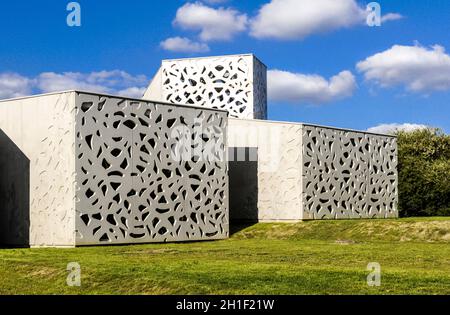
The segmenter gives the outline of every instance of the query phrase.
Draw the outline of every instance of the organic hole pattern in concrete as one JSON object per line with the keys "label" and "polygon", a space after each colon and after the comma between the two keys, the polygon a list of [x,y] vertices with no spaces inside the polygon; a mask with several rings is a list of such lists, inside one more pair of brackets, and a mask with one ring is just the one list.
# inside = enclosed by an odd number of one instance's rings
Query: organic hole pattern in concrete
{"label": "organic hole pattern in concrete", "polygon": [[[79,95],[80,105],[76,113],[77,195],[77,243],[88,244],[101,242],[120,243],[153,242],[223,238],[228,235],[227,201],[227,163],[222,159],[207,159],[194,156],[188,159],[174,159],[174,152],[181,141],[181,137],[194,138],[204,143],[206,147],[213,142],[215,150],[225,152],[226,113],[222,112],[185,107],[178,107],[154,103],[90,95]],[[202,126],[202,132],[195,132],[199,120]],[[189,132],[188,134],[175,132],[177,127]],[[213,131],[213,136],[205,137],[205,130]],[[181,147],[185,154],[189,149],[193,150],[192,146]]]}

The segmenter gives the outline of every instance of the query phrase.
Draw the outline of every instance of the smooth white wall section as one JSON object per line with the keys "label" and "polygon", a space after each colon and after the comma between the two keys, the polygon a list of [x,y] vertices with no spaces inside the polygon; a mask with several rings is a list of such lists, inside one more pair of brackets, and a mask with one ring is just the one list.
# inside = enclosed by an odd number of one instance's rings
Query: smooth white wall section
{"label": "smooth white wall section", "polygon": [[227,110],[231,117],[250,119],[267,119],[267,87],[266,66],[253,55],[247,55],[238,55],[170,60],[164,60],[160,69],[144,95],[144,99],[153,100],[211,108]]}
{"label": "smooth white wall section", "polygon": [[0,214],[0,219],[2,230],[1,243],[22,246],[75,246],[75,180],[74,176],[75,166],[75,110],[74,92],[69,92],[5,101],[0,101]]}
{"label": "smooth white wall section", "polygon": [[145,99],[152,100],[156,100],[163,101],[162,86],[162,68],[159,68],[156,74],[153,78],[143,97]]}
{"label": "smooth white wall section", "polygon": [[[231,151],[236,148],[234,161],[230,161],[230,219],[235,220],[284,221],[296,221],[302,219],[302,199],[301,195],[302,183],[302,125],[289,123],[278,123],[269,121],[233,119],[229,118],[228,145]],[[254,153],[252,157],[257,159],[256,167],[257,177],[249,174],[253,167],[239,167],[253,158],[245,155],[244,157],[242,148],[251,148]],[[239,187],[239,182],[246,181],[246,187]],[[248,178],[254,178],[257,182],[253,184],[249,182]],[[236,172],[232,170],[236,168],[240,168]],[[248,187],[253,187],[249,192]]]}

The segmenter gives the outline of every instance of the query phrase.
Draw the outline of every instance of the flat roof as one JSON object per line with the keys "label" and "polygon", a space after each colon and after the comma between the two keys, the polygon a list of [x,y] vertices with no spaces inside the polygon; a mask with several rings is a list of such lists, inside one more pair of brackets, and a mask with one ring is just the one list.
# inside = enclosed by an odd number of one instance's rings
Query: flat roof
{"label": "flat roof", "polygon": [[244,53],[242,54],[235,54],[225,55],[209,56],[189,57],[183,58],[167,59],[163,59],[162,62],[181,61],[193,60],[206,59],[214,59],[226,57],[235,57],[250,56],[254,58],[266,67],[267,67],[265,63],[260,60],[255,54],[251,53]]}
{"label": "flat roof", "polygon": [[397,136],[389,134],[376,133],[372,132],[353,129],[336,127],[322,125],[309,123],[297,122],[280,121],[270,120],[248,119],[242,119],[230,117],[229,119],[239,121],[239,120],[256,122],[263,123],[283,124],[292,125],[304,126],[317,127],[327,129],[332,129],[341,131],[350,132],[360,133],[378,136],[382,136],[394,138],[397,138]]}
{"label": "flat roof", "polygon": [[113,98],[119,98],[133,101],[146,102],[151,102],[164,105],[168,105],[178,107],[189,108],[193,108],[203,110],[216,111],[221,112],[225,112],[229,114],[227,110],[210,108],[198,106],[194,106],[183,104],[173,103],[156,100],[142,99],[131,97],[111,94],[94,92],[89,91],[77,90],[65,90],[63,91],[58,91],[46,93],[38,94],[7,99],[1,99],[0,103],[15,101],[53,95],[69,93],[75,93],[92,95],[103,96]]}
{"label": "flat roof", "polygon": [[[193,108],[203,110],[215,111],[222,112],[226,112],[228,117],[229,115],[227,110],[207,108],[208,107],[195,106],[165,102],[161,101],[146,99],[142,99],[111,94],[94,92],[79,90],[65,90],[63,91],[46,93],[27,96],[23,96],[14,98],[6,99],[0,99],[0,103],[15,101],[21,100],[52,95],[68,93],[76,93],[109,97],[126,99],[129,100],[143,102],[152,102],[164,105],[168,105],[178,107],[189,108]],[[300,125],[330,129],[339,130],[349,132],[354,132],[388,137],[397,138],[397,136],[388,134],[377,133],[366,131],[344,128],[321,125],[309,123],[299,122],[278,121],[270,120],[246,119],[242,119],[229,117],[233,120],[253,121],[252,122],[281,124]]]}

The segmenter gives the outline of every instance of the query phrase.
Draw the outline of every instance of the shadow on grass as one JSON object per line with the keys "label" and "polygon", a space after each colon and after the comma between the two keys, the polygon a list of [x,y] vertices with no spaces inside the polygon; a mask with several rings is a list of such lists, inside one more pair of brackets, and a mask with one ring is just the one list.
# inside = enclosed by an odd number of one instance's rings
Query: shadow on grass
{"label": "shadow on grass", "polygon": [[255,225],[259,223],[255,221],[247,221],[249,222],[241,221],[231,221],[230,224],[230,237],[240,232],[245,229]]}

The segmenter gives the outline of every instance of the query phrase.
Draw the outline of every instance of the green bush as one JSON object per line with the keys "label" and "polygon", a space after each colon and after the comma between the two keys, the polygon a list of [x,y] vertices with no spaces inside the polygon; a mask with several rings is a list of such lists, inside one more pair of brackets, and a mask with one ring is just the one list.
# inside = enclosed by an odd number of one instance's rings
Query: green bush
{"label": "green bush", "polygon": [[446,216],[450,215],[450,135],[445,135],[440,129],[425,129],[412,132],[397,132],[398,139],[399,203],[399,209],[401,217],[410,216]]}

